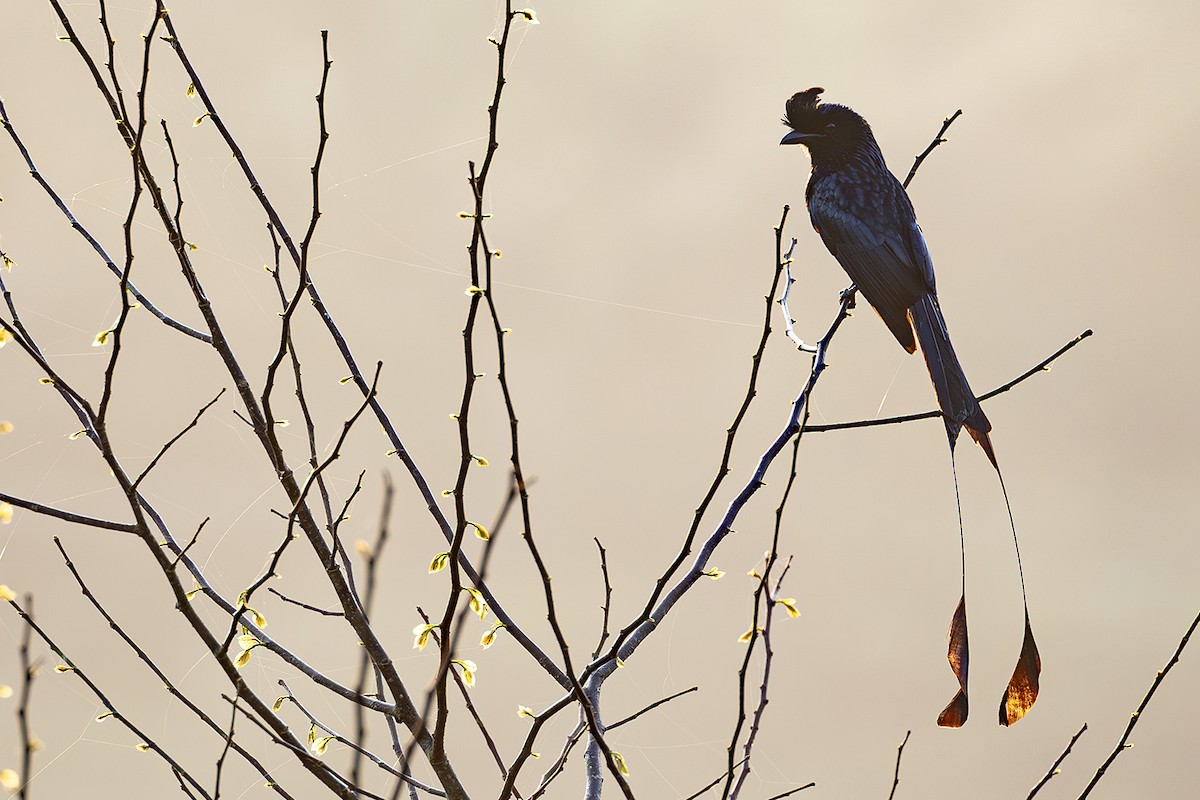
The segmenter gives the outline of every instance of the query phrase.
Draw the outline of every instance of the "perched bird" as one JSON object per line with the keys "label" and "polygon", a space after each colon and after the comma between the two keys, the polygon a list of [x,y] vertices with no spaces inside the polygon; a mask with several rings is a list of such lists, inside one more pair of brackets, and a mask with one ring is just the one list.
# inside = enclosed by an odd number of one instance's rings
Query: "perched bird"
{"label": "perched bird", "polygon": [[911,202],[902,184],[890,173],[867,120],[847,106],[819,102],[823,88],[812,88],[794,95],[787,103],[784,124],[793,129],[781,140],[780,145],[804,144],[811,154],[812,170],[805,194],[812,224],[862,295],[872,305],[900,344],[911,354],[921,345],[952,447],[964,426],[996,466],[996,459],[988,433],[992,428],[970,387],[954,351],[937,298],[933,264]]}

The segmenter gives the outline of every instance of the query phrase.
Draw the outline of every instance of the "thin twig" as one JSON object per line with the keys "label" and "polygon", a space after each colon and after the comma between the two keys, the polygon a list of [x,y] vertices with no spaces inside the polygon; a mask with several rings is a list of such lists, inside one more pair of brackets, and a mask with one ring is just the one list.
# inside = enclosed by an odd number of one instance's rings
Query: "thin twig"
{"label": "thin twig", "polygon": [[[1091,329],[1087,329],[1030,369],[1006,383],[978,397],[980,403],[1008,391],[1034,375],[1047,370],[1050,364],[1094,333]],[[936,410],[920,413],[876,419],[806,426],[805,433],[818,433],[837,430],[880,426],[941,417],[941,412]]]}
{"label": "thin twig", "polygon": [[901,762],[904,750],[912,731],[908,730],[898,748],[895,765],[893,783],[889,795],[888,800],[893,800],[899,783],[899,778]]}
{"label": "thin twig", "polygon": [[[65,217],[73,229],[77,231],[100,257],[106,266],[116,277],[121,278],[122,270],[108,254],[99,242],[77,219],[63,200],[38,169],[25,145],[19,137],[6,110],[2,99],[0,99],[0,126],[5,129],[25,160],[31,176],[43,189],[54,204]],[[168,326],[186,335],[211,345],[211,335],[193,329],[177,321],[163,312],[131,283],[127,285],[130,292],[142,306],[158,319]]]}
{"label": "thin twig", "polygon": [[[787,559],[772,593],[768,588],[769,570],[778,558],[777,547],[779,529],[784,508],[796,475],[795,466],[800,437],[796,436],[793,450],[792,475],[777,511],[776,532],[766,570],[760,580],[755,595],[756,609],[762,598],[766,600],[765,616],[761,632],[755,626],[751,635],[751,647],[760,634],[764,648],[763,666],[758,702],[752,716],[750,728],[743,746],[743,760],[737,779],[731,790],[728,782],[724,793],[732,800],[737,800],[746,780],[751,772],[753,750],[769,700],[769,688],[774,652],[771,644],[772,626],[775,608],[783,581],[791,566],[791,557]],[[745,674],[744,670],[739,676],[739,695],[744,715]],[[731,745],[731,750],[736,744],[738,735],[736,730]]]}
{"label": "thin twig", "polygon": [[[395,489],[390,473],[383,472],[383,498],[375,541],[360,550],[366,561],[364,582],[365,592],[362,605],[364,614],[369,620],[373,608],[377,586],[378,566],[389,537]],[[366,711],[360,704],[353,708],[355,727],[355,744],[365,748],[367,736]],[[359,694],[366,694],[368,678],[375,672],[366,653],[360,656],[359,675],[354,687]],[[350,775],[352,782],[359,784],[362,761],[361,753],[355,748],[351,757]],[[393,721],[389,718],[394,748],[399,758],[404,759],[404,749],[399,747]],[[402,761],[400,767],[406,774],[409,770],[407,762]],[[384,688],[381,681],[377,681],[377,692],[382,692]]]}
{"label": "thin twig", "polygon": [[213,800],[219,800],[224,763],[234,741],[235,733],[235,726],[238,709],[236,697],[231,711],[229,725],[225,737],[225,741],[215,765]]}
{"label": "thin twig", "polygon": [[592,662],[584,673],[586,677],[601,664],[611,661],[634,631],[651,619],[655,608],[672,578],[691,552],[701,524],[712,502],[729,473],[734,443],[738,432],[757,393],[757,383],[767,343],[770,337],[774,298],[784,271],[786,262],[783,247],[783,233],[790,207],[784,205],[778,225],[774,229],[776,261],[769,289],[764,297],[765,307],[761,334],[756,348],[751,358],[752,364],[748,379],[746,392],[732,422],[727,430],[723,451],[717,470],[703,498],[694,513],[692,521],[676,556],[658,578],[640,614],[620,631],[606,654]]}
{"label": "thin twig", "polygon": [[30,800],[30,785],[33,776],[32,767],[33,754],[38,746],[33,737],[29,723],[29,713],[33,683],[40,671],[40,667],[30,656],[30,642],[33,629],[31,623],[33,608],[33,596],[27,593],[24,598],[27,614],[27,623],[23,628],[19,650],[22,679],[21,692],[17,709],[18,735],[22,749],[22,759],[18,797],[22,800]]}
{"label": "thin twig", "polygon": [[[300,250],[251,167],[245,154],[219,113],[200,76],[187,55],[177,31],[161,0],[156,0],[156,5],[169,34],[168,40],[205,108],[207,115],[228,147],[246,179],[249,187],[263,209],[273,229],[278,232],[288,256],[298,269],[302,261]],[[419,491],[429,512],[447,541],[452,543],[457,532],[439,506],[438,498],[407,448],[377,397],[371,397],[370,406],[391,444],[393,454],[401,460]],[[507,612],[486,584],[481,584],[477,573],[465,554],[460,553],[460,561],[465,572],[486,599],[489,606],[515,639],[555,681],[565,688],[570,687],[570,681],[555,662],[533,641]],[[307,285],[308,295],[347,367],[354,383],[364,395],[369,395],[369,385],[348,344],[310,276]],[[367,642],[370,649],[379,651],[374,642]],[[396,683],[389,669],[389,683]]]}
{"label": "thin twig", "polygon": [[606,551],[598,537],[592,537],[599,551],[600,566],[604,587],[604,599],[601,607],[602,611],[602,619],[601,634],[597,645],[592,654],[592,660],[598,658],[609,635],[609,626],[612,592],[612,588],[607,565]]}
{"label": "thin twig", "polygon": [[195,415],[189,424],[162,446],[157,454],[132,483],[135,490],[145,478],[155,467],[173,445],[177,443],[184,435],[196,426],[205,412],[210,408],[222,397],[226,390],[222,388],[214,398],[203,406]]}
{"label": "thin twig", "polygon": [[187,707],[189,711],[212,730],[219,735],[270,784],[271,788],[287,800],[291,800],[291,795],[276,783],[270,772],[250,753],[232,738],[204,711],[182,692],[175,685],[153,660],[127,633],[124,629],[108,612],[90,590],[58,537],[54,537],[53,541],[63,558],[64,563],[83,595],[109,626],[141,661],[146,665],[169,693]]}
{"label": "thin twig", "polygon": [[285,602],[302,608],[324,616],[335,617],[344,617],[344,612],[325,609],[320,608],[289,597],[280,592],[272,587],[267,587],[267,591]]}
{"label": "thin twig", "polygon": [[[508,769],[506,779],[499,796],[501,800],[506,800],[515,793],[515,781],[524,765],[533,757],[533,747],[541,730],[558,712],[571,705],[575,697],[573,692],[560,698],[541,712],[536,713],[521,749]],[[538,790],[531,796],[531,800],[542,795],[548,782],[559,773],[548,772],[543,778]],[[565,761],[569,747],[564,747],[564,751],[558,763],[559,769]],[[580,735],[587,725],[581,720],[576,730]]]}
{"label": "thin twig", "polygon": [[1060,766],[1070,753],[1078,739],[1087,731],[1088,727],[1085,722],[1076,734],[1072,737],[1064,750],[1054,762],[1049,769],[1043,778],[1035,785],[1027,796],[1026,800],[1032,800],[1049,781],[1060,773]]}
{"label": "thin twig", "polygon": [[903,183],[903,186],[906,190],[915,176],[917,171],[924,161],[932,152],[936,148],[947,141],[943,136],[956,119],[962,115],[962,110],[958,109],[950,116],[944,120],[940,129],[926,149],[916,157],[913,165]]}
{"label": "thin twig", "polygon": [[49,648],[63,660],[62,671],[69,672],[77,676],[108,711],[112,718],[117,720],[140,740],[139,749],[154,752],[204,798],[211,800],[210,796],[200,783],[168,753],[116,707],[86,673],[67,657],[57,644],[29,615],[17,600],[8,600],[9,604]]}
{"label": "thin twig", "polygon": [[[691,795],[684,800],[695,800],[716,786],[730,774],[728,770]],[[733,767],[738,768],[744,762],[740,761]]]}
{"label": "thin twig", "polygon": [[[771,636],[774,607],[778,600],[783,581],[791,567],[791,556],[786,562],[776,583],[774,592],[770,591],[771,573],[779,557],[778,548],[782,532],[783,516],[797,478],[798,454],[802,433],[809,416],[807,403],[800,429],[794,438],[788,478],[775,512],[771,543],[763,572],[758,578],[753,600],[754,611],[746,654],[738,674],[738,717],[728,749],[729,776],[721,796],[736,800],[751,770],[752,751],[769,699],[768,689],[773,655]],[[750,661],[760,636],[765,649],[759,699],[743,749],[742,765],[734,783],[733,756],[745,716],[746,683]],[[767,602],[764,624],[760,630],[758,623],[761,605],[764,598]],[[790,315],[786,303],[781,301],[786,316]]]}
{"label": "thin twig", "polygon": [[789,307],[789,303],[791,288],[795,282],[791,269],[793,252],[798,240],[793,237],[790,242],[789,248],[783,257],[785,276],[784,288],[779,301],[785,325],[785,334],[797,347],[802,352],[814,352],[815,348],[803,341],[795,331],[794,325],[795,321],[791,315]]}
{"label": "thin twig", "polygon": [[658,707],[677,698],[699,690],[699,686],[692,686],[690,688],[680,691],[658,700],[631,715],[624,718],[607,726],[607,730],[610,731],[632,721]]}
{"label": "thin twig", "polygon": [[571,752],[581,739],[587,728],[586,721],[580,720],[570,734],[565,738],[562,750],[559,755],[543,775],[537,789],[530,796],[529,800],[537,800],[544,795],[553,781],[562,774]]}
{"label": "thin twig", "polygon": [[786,792],[775,795],[766,800],[783,800],[781,799],[795,794],[799,792],[816,786],[816,782],[811,782],[809,783]]}
{"label": "thin twig", "polygon": [[439,797],[445,797],[446,793],[433,787],[423,783],[408,775],[392,767],[383,760],[368,750],[359,746],[349,737],[344,736],[315,717],[296,697],[283,679],[277,682],[287,693],[284,697],[293,704],[308,719],[311,726],[326,732],[331,740],[335,740],[361,753],[380,768],[403,781],[411,783],[421,790]]}
{"label": "thin twig", "polygon": [[1200,613],[1192,622],[1180,641],[1178,646],[1168,663],[1159,671],[1143,699],[1129,721],[1115,748],[1101,765],[1089,783],[1079,796],[1078,800],[1084,800],[1104,776],[1107,770],[1120,754],[1132,746],[1127,740],[1156,692],[1167,675],[1178,662],[1192,635],[1200,623]]}
{"label": "thin twig", "polygon": [[116,531],[124,533],[138,533],[139,529],[136,524],[124,523],[96,518],[71,512],[31,501],[0,492],[0,502],[8,503],[13,506],[65,521],[91,527]]}
{"label": "thin twig", "polygon": [[[690,568],[663,597],[651,613],[638,616],[641,622],[625,629],[628,634],[618,648],[621,636],[607,654],[589,664],[585,672],[589,697],[597,697],[603,682],[616,670],[617,658],[626,660],[664,620],[683,596],[708,572],[707,564],[714,551],[733,530],[733,524],[747,503],[765,484],[766,472],[789,441],[801,431],[801,420],[815,386],[826,368],[828,350],[837,331],[848,317],[853,295],[845,292],[835,317],[818,343],[808,378],[795,400],[784,428],[761,455],[752,474],[727,508],[726,512],[697,554]],[[767,314],[769,319],[771,302],[768,297]],[[776,276],[783,270],[777,267]],[[587,757],[592,757],[590,748]],[[779,245],[776,252],[781,254]]]}
{"label": "thin twig", "polygon": [[[457,671],[451,669],[448,674],[454,679],[465,706],[485,740],[485,744],[498,767],[502,778],[507,776],[507,770],[494,739],[488,730],[482,718],[479,714],[470,696],[469,690],[462,677]],[[418,613],[427,625],[430,621],[428,615],[418,606]],[[436,628],[430,632],[436,643],[439,635]],[[514,789],[514,796],[520,799],[521,795]]]}

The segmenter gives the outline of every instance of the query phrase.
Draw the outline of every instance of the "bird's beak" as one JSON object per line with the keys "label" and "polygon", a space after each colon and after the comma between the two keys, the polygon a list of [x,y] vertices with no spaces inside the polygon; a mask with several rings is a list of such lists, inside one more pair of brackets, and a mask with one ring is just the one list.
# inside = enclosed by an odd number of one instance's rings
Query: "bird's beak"
{"label": "bird's beak", "polygon": [[785,135],[780,142],[780,145],[806,144],[813,140],[824,138],[823,134],[809,133],[804,133],[793,131]]}

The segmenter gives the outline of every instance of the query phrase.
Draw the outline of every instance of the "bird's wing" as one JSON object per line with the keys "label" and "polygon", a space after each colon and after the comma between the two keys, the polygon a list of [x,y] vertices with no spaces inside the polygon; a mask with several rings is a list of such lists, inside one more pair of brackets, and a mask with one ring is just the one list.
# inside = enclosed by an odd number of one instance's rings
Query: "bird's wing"
{"label": "bird's wing", "polygon": [[873,306],[898,341],[910,353],[915,351],[916,343],[907,310],[932,289],[932,264],[915,219],[911,221],[911,231],[895,224],[873,224],[846,210],[827,203],[810,202],[810,213],[814,225],[826,245],[858,288],[863,297]]}

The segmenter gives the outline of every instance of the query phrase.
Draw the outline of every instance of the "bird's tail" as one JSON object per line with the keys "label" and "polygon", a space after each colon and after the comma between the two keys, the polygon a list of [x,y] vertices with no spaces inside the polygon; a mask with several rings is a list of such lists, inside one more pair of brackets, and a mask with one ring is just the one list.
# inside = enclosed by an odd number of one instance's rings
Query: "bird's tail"
{"label": "bird's tail", "polygon": [[973,438],[983,449],[994,467],[998,469],[996,457],[988,434],[992,427],[971,389],[951,344],[945,322],[935,296],[927,294],[908,310],[908,312],[929,371],[943,416],[951,446],[955,443],[961,428],[965,427]]}

